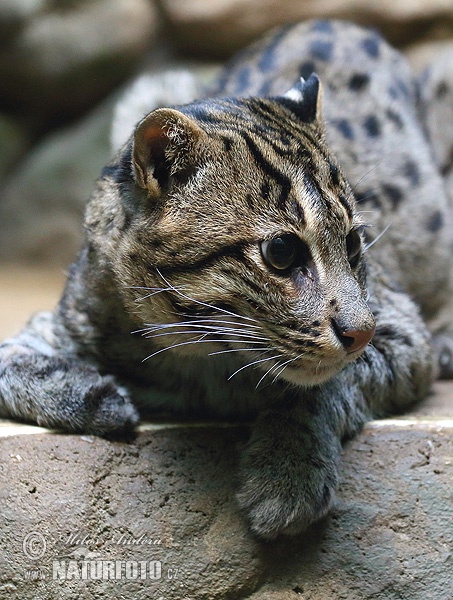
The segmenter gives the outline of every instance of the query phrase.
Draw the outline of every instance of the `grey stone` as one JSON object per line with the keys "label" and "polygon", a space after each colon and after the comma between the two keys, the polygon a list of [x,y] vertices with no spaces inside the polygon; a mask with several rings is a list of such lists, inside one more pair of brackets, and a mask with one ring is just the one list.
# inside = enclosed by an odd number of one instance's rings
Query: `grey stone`
{"label": "grey stone", "polygon": [[29,146],[29,137],[25,129],[20,125],[18,121],[5,114],[0,114],[0,182],[4,179],[13,166],[25,153]]}
{"label": "grey stone", "polygon": [[79,0],[60,2],[29,0],[8,0],[0,4],[0,31],[3,35],[0,53],[0,85],[2,89],[2,105],[23,113],[25,118],[41,128],[44,122],[54,124],[81,114],[98,101],[128,76],[154,41],[158,26],[157,14],[153,2],[146,0]]}
{"label": "grey stone", "polygon": [[51,134],[43,139],[25,158],[10,177],[2,192],[2,200],[0,204],[0,259],[9,261],[38,262],[64,266],[73,260],[80,245],[84,206],[91,192],[95,180],[110,157],[109,135],[113,103],[111,99],[80,122],[71,127]]}
{"label": "grey stone", "polygon": [[[322,600],[326,599],[363,600],[429,599],[452,600],[451,576],[453,564],[453,522],[451,517],[453,454],[452,384],[441,384],[426,406],[403,418],[369,423],[358,437],[346,444],[342,477],[336,507],[328,517],[300,536],[263,544],[250,536],[234,501],[236,457],[248,434],[247,428],[212,425],[172,426],[144,425],[135,440],[125,442],[43,432],[37,428],[17,426],[0,430],[14,435],[1,438],[0,503],[3,520],[0,526],[0,597],[14,597],[22,600],[144,598],[223,600],[249,598],[255,600]],[[84,558],[108,570],[105,561],[130,561],[128,573],[123,562],[119,579],[97,580],[80,580]],[[155,561],[162,566],[159,579],[134,579],[133,567],[142,561]],[[22,432],[39,431],[34,435],[18,435]]]}

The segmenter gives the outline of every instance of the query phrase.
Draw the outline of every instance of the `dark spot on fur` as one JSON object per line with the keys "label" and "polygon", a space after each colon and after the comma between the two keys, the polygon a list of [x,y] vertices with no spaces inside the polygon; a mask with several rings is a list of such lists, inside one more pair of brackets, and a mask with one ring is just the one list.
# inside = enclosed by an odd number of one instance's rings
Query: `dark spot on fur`
{"label": "dark spot on fur", "polygon": [[103,178],[114,177],[116,174],[118,170],[118,165],[108,165],[104,167],[103,168],[101,172],[101,177]]}
{"label": "dark spot on fur", "polygon": [[271,81],[269,80],[267,80],[261,85],[259,90],[258,93],[259,96],[264,97],[268,96],[270,92],[271,85]]}
{"label": "dark spot on fur", "polygon": [[270,194],[270,186],[268,181],[264,181],[261,186],[260,194],[263,199],[268,199],[268,198]]}
{"label": "dark spot on fur", "polygon": [[254,209],[255,207],[254,199],[253,198],[252,194],[248,193],[245,198],[248,206],[249,206],[250,209]]}
{"label": "dark spot on fur", "polygon": [[313,23],[312,28],[311,28],[313,32],[320,33],[324,33],[330,35],[333,33],[333,29],[332,22],[328,20],[318,20]]}
{"label": "dark spot on fur", "polygon": [[353,215],[353,213],[350,202],[351,194],[348,192],[347,194],[343,193],[339,193],[338,195],[338,199],[346,211],[348,215],[348,217],[352,219]]}
{"label": "dark spot on fur", "polygon": [[448,175],[452,168],[453,164],[453,147],[451,147],[448,153],[447,159],[446,159],[445,163],[441,166],[440,171],[443,176],[444,176]]}
{"label": "dark spot on fur", "polygon": [[361,192],[355,192],[355,196],[357,203],[367,202],[376,206],[380,208],[381,204],[377,192],[373,189],[368,189]]}
{"label": "dark spot on fur", "polygon": [[399,95],[399,93],[396,87],[392,85],[388,87],[388,93],[391,99],[398,99]]}
{"label": "dark spot on fur", "polygon": [[411,91],[408,85],[403,79],[399,79],[397,83],[399,89],[404,98],[409,98],[411,95]]}
{"label": "dark spot on fur", "polygon": [[395,207],[400,203],[403,198],[403,194],[401,189],[391,184],[383,184],[382,189],[385,194]]}
{"label": "dark spot on fur", "polygon": [[393,338],[396,336],[396,331],[389,325],[381,325],[383,326],[378,326],[376,332],[380,336],[382,337]]}
{"label": "dark spot on fur", "polygon": [[311,44],[309,50],[312,56],[317,59],[323,61],[328,61],[332,58],[333,46],[332,42],[328,41],[318,40],[314,40]]}
{"label": "dark spot on fur", "polygon": [[258,67],[261,72],[271,71],[274,67],[274,63],[277,51],[279,47],[281,42],[285,40],[285,38],[288,33],[295,25],[294,23],[289,23],[278,30],[268,44],[266,48],[259,58]]}
{"label": "dark spot on fur", "polygon": [[446,346],[441,350],[439,355],[438,362],[440,369],[440,378],[444,378],[449,379],[451,378],[452,364],[453,359],[451,349]]}
{"label": "dark spot on fur", "polygon": [[437,211],[433,213],[433,214],[430,218],[427,223],[427,228],[429,232],[435,233],[441,229],[443,227],[444,223],[444,219],[443,215],[441,211]]}
{"label": "dark spot on fur", "polygon": [[412,340],[402,332],[395,329],[389,325],[384,325],[376,327],[376,335],[378,339],[384,338],[393,340],[397,340],[409,347],[413,346]]}
{"label": "dark spot on fur", "polygon": [[340,181],[340,179],[339,170],[337,165],[333,163],[329,163],[331,179],[334,186],[338,186]]}
{"label": "dark spot on fur", "polygon": [[441,99],[445,97],[449,91],[449,89],[448,84],[444,81],[442,81],[437,84],[435,91],[435,95],[437,99]]}
{"label": "dark spot on fur", "polygon": [[233,145],[233,140],[227,136],[221,136],[222,141],[226,152],[230,152]]}
{"label": "dark spot on fur", "polygon": [[315,72],[315,65],[312,61],[308,61],[303,63],[302,63],[299,68],[299,75],[305,79],[306,81],[310,76],[311,74]]}
{"label": "dark spot on fur", "polygon": [[401,116],[395,111],[391,109],[387,109],[386,114],[386,115],[400,130],[403,126],[403,122]]}
{"label": "dark spot on fur", "polygon": [[380,51],[379,44],[380,46],[380,38],[376,35],[372,35],[362,41],[362,47],[369,57],[374,58],[378,58]]}
{"label": "dark spot on fur", "polygon": [[346,139],[353,140],[355,136],[351,125],[349,121],[345,119],[340,119],[336,120],[333,120],[332,123],[343,136]]}
{"label": "dark spot on fur", "polygon": [[409,159],[404,166],[404,174],[409,180],[412,185],[415,186],[419,185],[420,181],[420,173],[417,164],[413,161]]}
{"label": "dark spot on fur", "polygon": [[[157,238],[150,239],[148,243],[148,244],[151,248],[156,249],[162,246],[163,242],[164,241],[160,238],[156,237]],[[130,254],[131,259],[134,255]]]}
{"label": "dark spot on fur", "polygon": [[312,322],[312,326],[315,327],[319,327],[321,324],[319,320],[316,320]]}
{"label": "dark spot on fur", "polygon": [[236,86],[236,93],[240,94],[246,91],[249,85],[250,81],[250,67],[247,65],[242,66],[237,74],[237,80],[238,84]]}
{"label": "dark spot on fur", "polygon": [[367,133],[370,137],[378,137],[381,133],[381,126],[376,116],[374,115],[369,115],[365,120],[363,125]]}
{"label": "dark spot on fur", "polygon": [[296,198],[293,198],[291,203],[290,205],[298,223],[301,225],[305,225],[305,215],[303,209],[301,205]]}
{"label": "dark spot on fur", "polygon": [[349,86],[350,90],[355,91],[361,91],[368,85],[369,81],[369,75],[365,73],[356,73],[350,78],[349,82]]}

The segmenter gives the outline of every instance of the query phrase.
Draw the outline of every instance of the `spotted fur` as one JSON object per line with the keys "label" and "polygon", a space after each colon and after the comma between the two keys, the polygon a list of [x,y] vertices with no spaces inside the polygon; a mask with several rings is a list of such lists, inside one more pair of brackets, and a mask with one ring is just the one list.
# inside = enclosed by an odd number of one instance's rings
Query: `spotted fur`
{"label": "spotted fur", "polygon": [[[135,426],[139,412],[185,418],[256,419],[248,445],[242,457],[238,502],[254,534],[269,539],[281,533],[296,533],[328,512],[334,499],[342,440],[354,434],[368,418],[403,410],[426,395],[434,372],[448,376],[452,370],[447,355],[452,339],[445,309],[451,294],[451,209],[417,113],[421,96],[404,60],[373,32],[343,23],[318,21],[281,28],[242,52],[226,69],[208,98],[173,108],[155,109],[138,124],[133,135],[101,175],[85,213],[86,241],[69,274],[65,290],[56,311],[35,316],[18,336],[0,345],[0,410],[3,415],[35,421],[42,425],[103,435]],[[435,334],[432,348],[428,328]]]}

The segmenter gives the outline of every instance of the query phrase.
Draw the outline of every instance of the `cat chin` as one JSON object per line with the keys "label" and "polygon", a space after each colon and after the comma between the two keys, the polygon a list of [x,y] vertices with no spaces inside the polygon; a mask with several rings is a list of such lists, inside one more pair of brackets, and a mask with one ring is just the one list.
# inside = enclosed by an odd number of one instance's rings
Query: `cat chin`
{"label": "cat chin", "polygon": [[335,365],[313,367],[313,368],[308,367],[297,369],[286,369],[282,374],[281,378],[297,386],[310,387],[322,384],[334,377],[345,365],[344,361]]}

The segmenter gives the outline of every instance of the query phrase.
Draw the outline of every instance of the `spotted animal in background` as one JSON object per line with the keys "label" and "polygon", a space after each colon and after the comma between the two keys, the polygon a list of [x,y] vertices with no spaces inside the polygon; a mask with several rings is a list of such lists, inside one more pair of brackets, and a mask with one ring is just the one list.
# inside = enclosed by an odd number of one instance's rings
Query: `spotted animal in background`
{"label": "spotted animal in background", "polygon": [[103,435],[134,427],[139,413],[172,417],[238,420],[255,419],[248,444],[241,458],[238,502],[253,533],[265,539],[298,532],[327,513],[335,498],[342,441],[356,433],[367,419],[403,410],[426,395],[434,376],[452,376],[450,300],[452,295],[452,208],[419,115],[422,97],[404,59],[374,32],[339,22],[317,21],[286,26],[246,49],[227,66],[207,98],[181,106],[156,109],[141,120],[132,135],[100,177],[85,213],[86,241],[69,274],[64,294],[54,312],[37,314],[22,332],[0,346],[0,414],[36,422],[42,425]]}

